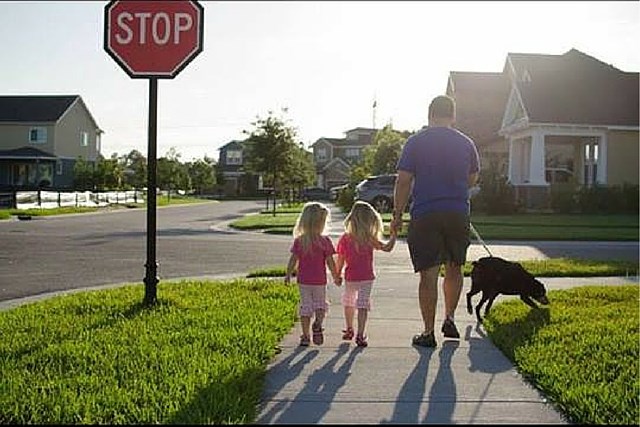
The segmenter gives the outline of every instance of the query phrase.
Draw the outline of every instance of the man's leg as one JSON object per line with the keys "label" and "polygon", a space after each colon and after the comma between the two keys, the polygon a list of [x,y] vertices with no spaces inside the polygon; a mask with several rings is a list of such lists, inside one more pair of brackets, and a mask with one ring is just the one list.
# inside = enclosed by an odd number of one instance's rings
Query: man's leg
{"label": "man's leg", "polygon": [[438,274],[440,266],[436,265],[425,270],[420,270],[420,276],[419,289],[418,293],[420,309],[424,324],[424,334],[428,334],[434,331],[434,327],[437,299],[437,286]]}
{"label": "man's leg", "polygon": [[445,264],[444,291],[445,313],[445,318],[449,317],[449,318],[453,319],[458,305],[463,283],[463,279],[462,266],[455,265],[454,263],[449,262]]}

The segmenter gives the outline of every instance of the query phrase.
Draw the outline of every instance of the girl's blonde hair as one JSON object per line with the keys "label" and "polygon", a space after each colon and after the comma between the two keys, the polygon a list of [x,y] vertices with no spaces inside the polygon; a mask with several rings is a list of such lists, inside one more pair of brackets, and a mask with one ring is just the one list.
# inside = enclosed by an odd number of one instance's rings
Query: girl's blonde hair
{"label": "girl's blonde hair", "polygon": [[306,251],[310,248],[314,240],[325,233],[328,221],[330,217],[330,210],[324,204],[317,202],[309,202],[304,205],[301,213],[297,219],[293,231],[294,238],[300,238],[303,250]]}
{"label": "girl's blonde hair", "polygon": [[345,231],[354,238],[357,246],[370,244],[374,240],[382,238],[383,222],[380,214],[369,203],[362,201],[356,201],[352,207],[351,211],[344,220]]}

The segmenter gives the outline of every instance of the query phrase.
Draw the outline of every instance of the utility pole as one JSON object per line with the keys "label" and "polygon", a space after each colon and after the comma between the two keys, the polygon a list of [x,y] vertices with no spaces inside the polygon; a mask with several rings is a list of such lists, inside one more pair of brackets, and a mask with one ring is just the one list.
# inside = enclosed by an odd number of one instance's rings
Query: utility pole
{"label": "utility pole", "polygon": [[376,129],[376,116],[377,100],[375,94],[372,108],[372,128],[375,129]]}

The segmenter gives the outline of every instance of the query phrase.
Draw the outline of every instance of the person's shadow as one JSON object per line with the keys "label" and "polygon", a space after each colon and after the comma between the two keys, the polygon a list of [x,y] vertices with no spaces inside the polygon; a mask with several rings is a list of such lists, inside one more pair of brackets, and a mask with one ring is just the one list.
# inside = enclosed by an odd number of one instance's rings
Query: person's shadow
{"label": "person's shadow", "polygon": [[[305,385],[282,413],[270,423],[279,424],[312,424],[319,423],[330,407],[337,392],[346,382],[350,374],[351,368],[357,355],[361,353],[362,349],[355,347],[349,353],[350,343],[342,343],[338,348],[334,356],[321,367],[315,370],[307,380]],[[338,367],[338,362],[349,351],[347,359]],[[256,423],[265,423],[266,419],[260,419]],[[305,405],[304,401],[314,401],[309,405]]]}
{"label": "person's shadow", "polygon": [[421,404],[426,391],[426,382],[429,362],[435,351],[435,349],[417,347],[413,346],[414,350],[418,351],[420,355],[418,362],[406,379],[397,397],[393,413],[389,420],[382,420],[380,424],[418,424]]}
{"label": "person's shadow", "polygon": [[454,353],[459,346],[459,340],[448,340],[443,342],[442,346],[438,353],[439,359],[439,368],[429,393],[429,401],[428,408],[422,423],[437,424],[453,424],[453,416],[457,398],[457,391],[455,379],[451,367],[451,361]]}
{"label": "person's shadow", "polygon": [[[299,376],[304,366],[311,362],[320,352],[316,349],[309,351],[303,347],[296,347],[291,354],[287,356],[269,369],[270,374],[265,382],[263,395],[257,412],[259,415],[270,398],[274,396],[290,382]],[[286,404],[286,401],[282,400],[276,404],[267,412],[259,417],[256,421],[257,424],[269,424],[276,414],[280,412]],[[292,363],[301,352],[306,352],[301,358],[294,363]]]}

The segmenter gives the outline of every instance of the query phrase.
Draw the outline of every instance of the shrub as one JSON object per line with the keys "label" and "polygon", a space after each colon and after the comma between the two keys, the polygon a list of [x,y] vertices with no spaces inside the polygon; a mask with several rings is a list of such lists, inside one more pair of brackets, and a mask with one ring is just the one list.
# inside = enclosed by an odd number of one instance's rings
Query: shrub
{"label": "shrub", "polygon": [[474,211],[489,214],[509,214],[516,213],[518,209],[515,198],[515,192],[513,186],[508,183],[506,177],[498,173],[496,167],[490,167],[481,171],[479,181],[481,190],[471,203]]}
{"label": "shrub", "polygon": [[336,204],[345,212],[349,212],[354,204],[355,190],[354,186],[350,185],[340,191],[338,195],[336,200]]}

